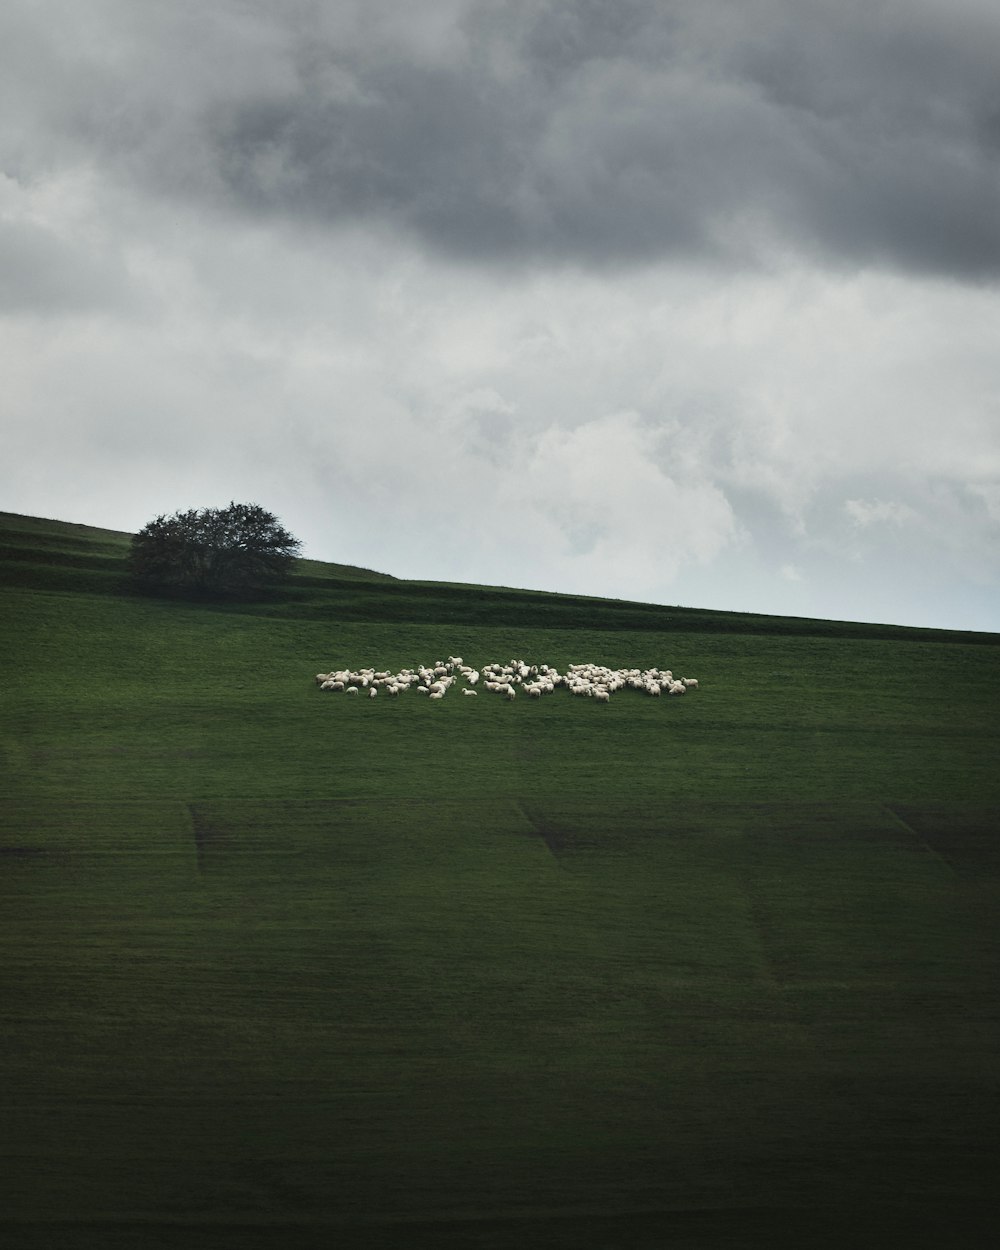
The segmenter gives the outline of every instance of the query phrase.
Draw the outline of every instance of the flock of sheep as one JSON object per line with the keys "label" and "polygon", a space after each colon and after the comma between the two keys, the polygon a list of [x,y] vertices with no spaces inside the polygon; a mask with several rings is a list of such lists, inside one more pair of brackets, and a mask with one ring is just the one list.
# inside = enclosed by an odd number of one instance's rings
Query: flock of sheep
{"label": "flock of sheep", "polygon": [[450,656],[447,661],[438,661],[433,665],[402,669],[396,673],[368,668],[357,670],[348,669],[316,674],[315,680],[321,690],[375,698],[381,693],[394,697],[411,689],[433,700],[441,700],[460,679],[462,696],[478,696],[477,685],[508,700],[514,700],[519,693],[535,699],[562,686],[572,694],[607,703],[616,691],[629,688],[658,698],[662,694],[677,696],[699,686],[695,678],[676,678],[670,669],[613,669],[591,663],[570,664],[565,675],[549,664],[529,664],[522,659],[512,659],[508,664],[488,663],[478,670],[465,664],[461,656]]}

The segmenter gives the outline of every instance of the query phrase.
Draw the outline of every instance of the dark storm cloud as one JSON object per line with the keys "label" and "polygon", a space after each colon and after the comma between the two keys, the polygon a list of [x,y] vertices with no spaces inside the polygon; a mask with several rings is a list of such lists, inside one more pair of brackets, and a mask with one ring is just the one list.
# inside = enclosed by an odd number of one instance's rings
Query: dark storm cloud
{"label": "dark storm cloud", "polygon": [[447,0],[421,6],[344,2],[335,5],[139,6],[104,0],[76,41],[42,40],[31,26],[32,76],[20,103],[35,101],[36,138],[54,152],[69,138],[125,179],[231,211],[335,225],[360,220],[404,231],[439,252],[482,261],[561,261],[611,266],[675,256],[743,263],[788,250],[837,265],[876,264],[976,278],[1000,272],[1000,9],[976,0],[866,4],[764,0],[690,2]]}
{"label": "dark storm cloud", "polygon": [[731,4],[590,4],[476,4],[456,15],[461,42],[440,57],[409,57],[405,31],[391,44],[310,36],[295,52],[296,78],[288,90],[259,99],[245,93],[204,111],[204,137],[226,194],[250,211],[291,212],[326,221],[369,215],[408,230],[444,252],[489,260],[560,260],[616,264],[678,254],[744,260],[766,245],[821,254],[833,263],[876,263],[972,276],[1000,271],[1000,179],[998,173],[1000,19],[962,6]]}
{"label": "dark storm cloud", "polygon": [[419,6],[378,3],[137,6],[99,4],[89,39],[37,57],[44,78],[60,71],[61,115],[50,97],[37,125],[60,128],[126,178],[229,211],[331,225],[363,221],[404,231],[439,252],[483,262],[565,262],[611,266],[674,257],[750,263],[785,250],[844,265],[872,263],[972,278],[1000,273],[1000,9],[976,0],[871,3],[722,0],[669,4],[643,0],[444,0]]}

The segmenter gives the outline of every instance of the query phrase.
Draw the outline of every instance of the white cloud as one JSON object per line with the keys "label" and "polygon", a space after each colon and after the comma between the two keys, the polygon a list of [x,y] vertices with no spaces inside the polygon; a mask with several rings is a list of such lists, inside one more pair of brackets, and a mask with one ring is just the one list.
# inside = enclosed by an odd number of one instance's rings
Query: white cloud
{"label": "white cloud", "polygon": [[654,425],[644,424],[636,412],[624,411],[603,416],[569,429],[554,425],[534,436],[504,486],[504,498],[511,510],[526,511],[544,519],[550,543],[548,560],[560,563],[574,585],[603,586],[608,594],[662,593],[687,565],[708,563],[738,538],[739,526],[724,493],[703,476],[686,472],[682,463],[670,468],[669,437]]}
{"label": "white cloud", "polygon": [[853,524],[864,529],[874,524],[890,524],[899,526],[912,522],[917,516],[914,510],[905,504],[893,501],[850,499],[845,502],[844,507]]}

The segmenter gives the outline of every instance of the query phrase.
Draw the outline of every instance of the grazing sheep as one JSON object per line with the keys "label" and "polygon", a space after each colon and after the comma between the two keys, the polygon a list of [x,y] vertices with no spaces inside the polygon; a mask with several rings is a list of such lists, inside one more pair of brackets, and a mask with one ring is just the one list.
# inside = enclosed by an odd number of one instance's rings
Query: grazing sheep
{"label": "grazing sheep", "polygon": [[477,697],[477,691],[470,689],[463,689],[462,693],[464,697],[465,696]]}
{"label": "grazing sheep", "polygon": [[618,690],[633,689],[657,697],[662,693],[681,695],[699,686],[696,678],[674,678],[672,670],[655,667],[614,669],[593,663],[570,663],[564,676],[549,664],[530,664],[522,658],[513,658],[507,663],[489,662],[476,669],[466,664],[461,656],[449,656],[447,661],[436,660],[433,665],[402,669],[396,673],[371,667],[355,670],[349,669],[314,674],[316,683],[322,691],[342,691],[355,696],[366,689],[370,698],[375,698],[381,689],[394,698],[413,686],[418,693],[440,700],[460,677],[465,679],[463,695],[476,695],[475,685],[481,681],[485,689],[513,702],[519,685],[526,696],[537,699],[563,685],[572,694],[606,703]]}

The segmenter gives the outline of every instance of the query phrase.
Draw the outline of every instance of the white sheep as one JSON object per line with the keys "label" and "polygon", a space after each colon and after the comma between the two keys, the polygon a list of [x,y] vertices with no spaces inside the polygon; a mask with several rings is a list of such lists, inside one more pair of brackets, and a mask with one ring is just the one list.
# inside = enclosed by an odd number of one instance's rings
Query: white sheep
{"label": "white sheep", "polygon": [[477,691],[470,689],[463,689],[462,693],[464,697],[465,696],[477,697]]}
{"label": "white sheep", "polygon": [[573,694],[608,703],[612,694],[628,687],[657,697],[662,693],[681,695],[699,686],[696,678],[674,678],[672,670],[655,667],[614,669],[592,663],[569,664],[564,676],[553,665],[529,664],[525,659],[513,658],[507,663],[491,662],[474,669],[459,656],[449,656],[447,661],[436,660],[433,665],[402,669],[397,673],[368,667],[357,670],[347,669],[315,674],[315,681],[323,691],[344,691],[354,696],[367,689],[369,698],[375,698],[381,688],[390,696],[397,697],[412,686],[421,694],[440,700],[460,677],[465,679],[464,695],[477,695],[474,686],[481,681],[487,691],[501,694],[509,701],[515,699],[518,685],[527,696],[537,699],[563,685]]}

